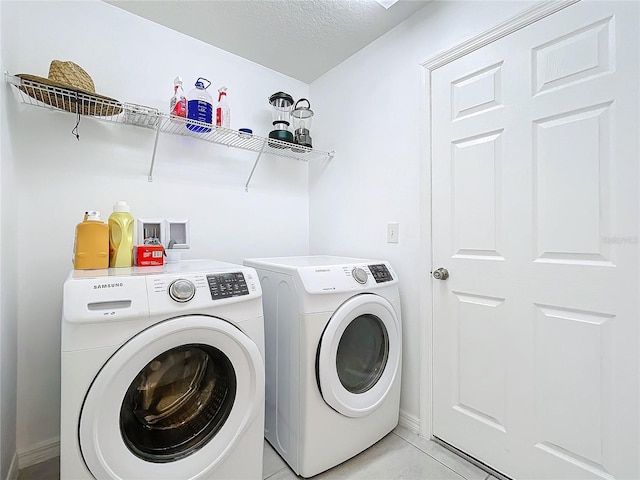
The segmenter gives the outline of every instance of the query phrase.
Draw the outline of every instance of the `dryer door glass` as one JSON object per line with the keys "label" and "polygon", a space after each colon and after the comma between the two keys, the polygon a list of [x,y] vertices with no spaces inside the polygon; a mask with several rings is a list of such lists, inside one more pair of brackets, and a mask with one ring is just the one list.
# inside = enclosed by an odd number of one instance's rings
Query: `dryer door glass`
{"label": "dryer door glass", "polygon": [[337,350],[336,363],[338,378],[345,389],[354,394],[359,394],[369,390],[376,384],[385,368],[389,354],[389,338],[384,324],[377,316],[370,314],[365,314],[357,317],[347,326],[339,342]]}
{"label": "dryer door glass", "polygon": [[209,345],[191,344],[177,347],[158,355],[143,368],[128,388],[120,409],[120,431],[127,447],[138,457],[151,462],[162,463],[173,461],[193,453],[208,442],[225,423],[234,403],[236,392],[236,376],[230,360],[218,349]]}

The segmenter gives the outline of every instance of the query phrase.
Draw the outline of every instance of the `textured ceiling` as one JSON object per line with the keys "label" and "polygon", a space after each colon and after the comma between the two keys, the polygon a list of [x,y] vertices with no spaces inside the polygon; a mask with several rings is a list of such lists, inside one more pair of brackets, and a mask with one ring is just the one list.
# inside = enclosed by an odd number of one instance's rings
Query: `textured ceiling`
{"label": "textured ceiling", "polygon": [[110,4],[190,36],[307,83],[310,83],[394,27],[426,5],[431,0],[401,0],[386,10],[374,0],[188,0],[105,0]]}

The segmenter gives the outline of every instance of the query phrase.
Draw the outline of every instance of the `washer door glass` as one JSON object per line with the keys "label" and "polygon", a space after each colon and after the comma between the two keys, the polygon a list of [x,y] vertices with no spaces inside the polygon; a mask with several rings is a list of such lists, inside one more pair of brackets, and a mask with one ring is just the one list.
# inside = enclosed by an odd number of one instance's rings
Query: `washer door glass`
{"label": "washer door glass", "polygon": [[379,407],[398,384],[401,366],[401,327],[400,320],[392,304],[383,297],[373,294],[361,294],[350,298],[338,307],[328,322],[321,337],[317,353],[316,375],[320,392],[325,402],[336,411],[348,417],[364,417]]}
{"label": "washer door glass", "polygon": [[389,354],[389,338],[386,327],[377,315],[365,314],[359,316],[349,323],[341,337],[337,348],[336,367],[339,380],[345,389],[351,393],[358,394],[366,392],[376,384],[385,368]]}
{"label": "washer door glass", "polygon": [[169,462],[186,456],[196,451],[210,439],[224,424],[228,417],[234,402],[236,393],[236,379],[234,369],[228,357],[215,347],[199,344],[191,344],[174,348],[157,356],[143,368],[127,389],[120,411],[120,430],[126,445],[135,455],[145,460],[155,462]]}

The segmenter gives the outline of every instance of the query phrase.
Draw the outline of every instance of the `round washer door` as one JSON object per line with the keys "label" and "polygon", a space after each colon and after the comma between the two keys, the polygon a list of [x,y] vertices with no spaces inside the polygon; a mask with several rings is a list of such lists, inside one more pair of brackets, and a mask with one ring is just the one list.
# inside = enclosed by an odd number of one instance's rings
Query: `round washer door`
{"label": "round washer door", "polygon": [[341,305],[331,317],[321,337],[317,358],[317,376],[321,393],[326,403],[339,413],[349,417],[363,417],[375,410],[384,401],[397,377],[401,360],[401,323],[393,307],[386,299],[374,294],[362,294],[351,298]]}
{"label": "round washer door", "polygon": [[213,470],[235,446],[257,413],[264,409],[264,364],[258,346],[237,327],[219,318],[193,315],[169,319],[142,331],[117,350],[98,373],[87,394],[81,412],[79,434],[81,451],[87,466],[96,479],[165,478],[200,478]]}

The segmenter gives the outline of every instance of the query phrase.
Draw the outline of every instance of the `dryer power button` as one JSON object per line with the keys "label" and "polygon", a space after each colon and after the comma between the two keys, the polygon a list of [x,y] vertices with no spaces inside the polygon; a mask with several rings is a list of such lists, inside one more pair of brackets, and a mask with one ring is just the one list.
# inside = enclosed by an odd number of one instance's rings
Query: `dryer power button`
{"label": "dryer power button", "polygon": [[177,302],[184,303],[190,301],[194,297],[196,289],[194,284],[190,281],[185,279],[179,279],[172,282],[169,286],[168,292],[170,297]]}
{"label": "dryer power button", "polygon": [[352,275],[353,277],[358,283],[363,284],[367,283],[368,278],[365,270],[359,267],[355,267],[352,271]]}

